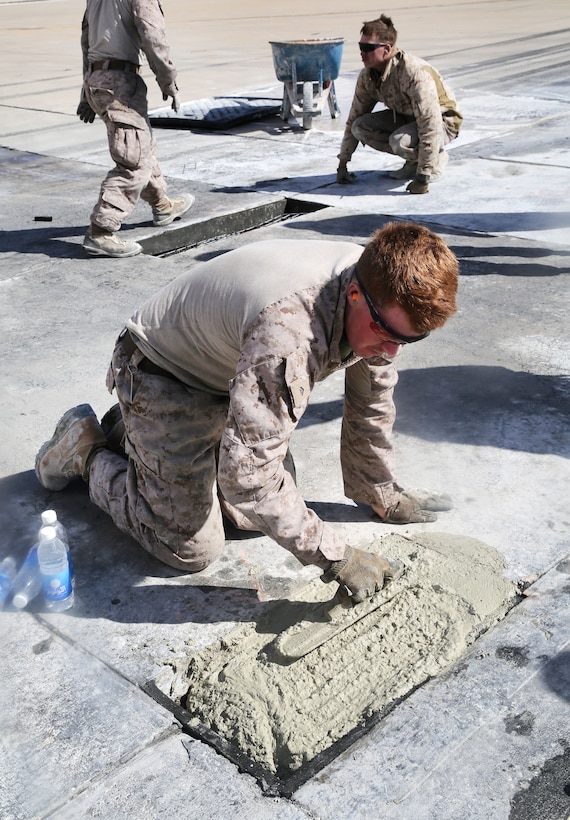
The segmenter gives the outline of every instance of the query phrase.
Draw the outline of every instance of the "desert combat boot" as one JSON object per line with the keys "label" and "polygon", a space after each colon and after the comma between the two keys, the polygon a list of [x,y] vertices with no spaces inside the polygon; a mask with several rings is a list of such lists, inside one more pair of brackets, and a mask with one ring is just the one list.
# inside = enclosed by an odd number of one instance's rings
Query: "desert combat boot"
{"label": "desert combat boot", "polygon": [[171,199],[165,196],[152,206],[153,220],[154,227],[163,227],[170,224],[176,219],[184,215],[192,206],[195,200],[194,196],[190,194],[183,194],[182,196]]}
{"label": "desert combat boot", "polygon": [[143,249],[140,244],[132,240],[123,240],[116,233],[91,225],[84,238],[83,247],[90,256],[102,256],[116,258],[128,258],[142,253]]}
{"label": "desert combat boot", "polygon": [[437,163],[432,172],[430,176],[430,183],[440,180],[443,176],[446,166],[447,166],[449,157],[447,152],[445,150],[441,150],[439,154]]}
{"label": "desert combat boot", "polygon": [[94,455],[104,449],[108,449],[108,442],[92,408],[87,404],[82,404],[67,411],[60,420],[51,439],[43,444],[36,457],[35,469],[38,480],[46,489],[56,491],[64,489],[74,476],[81,476],[88,481],[90,463]]}
{"label": "desert combat boot", "polygon": [[402,167],[393,171],[389,172],[388,176],[393,179],[400,180],[412,179],[415,177],[417,170],[417,161],[413,160],[406,160]]}
{"label": "desert combat boot", "polygon": [[117,402],[102,416],[100,423],[101,427],[105,435],[110,449],[124,458],[127,458],[124,447],[125,427],[121,411],[120,406]]}
{"label": "desert combat boot", "polygon": [[[393,179],[413,179],[417,172],[417,161],[406,160],[404,165],[400,168],[393,171],[389,172],[388,176]],[[443,148],[439,153],[437,162],[429,178],[429,182],[439,181],[442,177],[448,162],[448,154]]]}

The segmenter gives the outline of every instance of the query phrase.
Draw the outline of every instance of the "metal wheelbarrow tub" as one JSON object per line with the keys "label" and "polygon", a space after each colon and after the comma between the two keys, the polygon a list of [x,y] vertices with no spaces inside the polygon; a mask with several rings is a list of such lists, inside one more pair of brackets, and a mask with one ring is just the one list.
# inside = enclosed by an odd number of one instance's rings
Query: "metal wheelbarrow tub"
{"label": "metal wheelbarrow tub", "polygon": [[284,90],[281,116],[283,120],[287,120],[292,112],[296,117],[302,117],[303,129],[311,129],[313,118],[321,115],[324,103],[328,102],[330,112],[333,119],[340,115],[333,81],[339,76],[344,42],[344,38],[329,38],[281,41],[270,41],[275,71],[278,80],[284,83]]}

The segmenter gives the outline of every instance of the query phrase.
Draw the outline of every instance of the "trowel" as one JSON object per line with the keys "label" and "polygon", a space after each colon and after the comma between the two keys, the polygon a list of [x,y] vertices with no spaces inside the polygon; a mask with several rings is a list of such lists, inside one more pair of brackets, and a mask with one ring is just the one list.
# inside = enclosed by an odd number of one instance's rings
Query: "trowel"
{"label": "trowel", "polygon": [[325,602],[314,612],[310,621],[305,620],[288,627],[269,644],[266,651],[269,658],[280,663],[290,663],[303,657],[389,601],[401,590],[400,585],[395,583],[404,574],[404,564],[396,559],[388,559],[393,569],[393,575],[381,590],[360,603],[353,605],[349,598],[338,594],[331,600]]}

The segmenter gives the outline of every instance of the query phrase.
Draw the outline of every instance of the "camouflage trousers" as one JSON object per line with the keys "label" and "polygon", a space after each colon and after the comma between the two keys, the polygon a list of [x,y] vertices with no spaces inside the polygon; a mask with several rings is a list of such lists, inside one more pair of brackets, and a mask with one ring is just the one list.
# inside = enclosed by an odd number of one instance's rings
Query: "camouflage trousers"
{"label": "camouflage trousers", "polygon": [[[383,110],[358,117],[352,125],[352,134],[362,143],[380,151],[397,155],[408,161],[417,162],[419,139],[417,125],[413,119],[397,114],[390,110]],[[438,133],[438,153],[457,135],[448,131],[442,118],[440,133]]]}
{"label": "camouflage trousers", "polygon": [[194,573],[203,569],[221,553],[225,539],[220,503],[217,493],[217,449],[227,418],[228,398],[191,389],[176,379],[144,372],[144,356],[137,349],[129,359],[119,341],[115,348],[107,379],[107,388],[116,390],[125,426],[124,446],[128,459],[109,451],[102,451],[94,457],[90,471],[89,488],[91,500],[111,517],[118,528],[130,535],[160,561],[181,570]]}
{"label": "camouflage trousers", "polygon": [[166,195],[167,186],[155,156],[155,143],[148,118],[147,103],[147,88],[140,75],[130,72],[97,70],[86,76],[84,83],[86,99],[93,110],[99,115],[106,125],[110,155],[116,166],[107,174],[102,184],[98,201],[91,215],[91,222],[99,227],[115,232],[120,229],[122,222],[132,211],[140,198],[152,206]]}

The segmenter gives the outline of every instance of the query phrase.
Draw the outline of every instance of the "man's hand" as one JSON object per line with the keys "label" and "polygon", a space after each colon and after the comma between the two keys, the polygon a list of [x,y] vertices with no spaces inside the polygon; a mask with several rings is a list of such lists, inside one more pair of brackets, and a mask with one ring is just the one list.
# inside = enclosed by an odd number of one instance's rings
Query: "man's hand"
{"label": "man's hand", "polygon": [[437,521],[436,511],[447,511],[453,508],[452,498],[447,494],[431,492],[424,490],[410,490],[401,492],[396,502],[386,509],[373,506],[373,510],[377,513],[384,522],[395,524],[422,523]]}
{"label": "man's hand", "polygon": [[93,123],[96,115],[92,108],[90,106],[85,100],[81,100],[79,104],[76,112],[82,122],[84,122],[88,124]]}
{"label": "man's hand", "polygon": [[406,189],[409,192],[413,194],[427,194],[429,190],[429,175],[421,174],[417,174],[414,178],[408,185]]}
{"label": "man's hand", "polygon": [[383,588],[385,580],[393,577],[395,569],[387,560],[375,554],[347,546],[345,550],[344,558],[338,561],[332,562],[331,566],[320,578],[326,583],[335,580],[340,584],[339,592],[348,590],[350,594],[350,602],[359,603]]}
{"label": "man's hand", "polygon": [[177,90],[170,93],[163,93],[163,100],[166,101],[170,97],[172,97],[172,102],[171,107],[177,114],[179,111],[181,106]]}
{"label": "man's hand", "polygon": [[356,177],[354,173],[349,172],[347,168],[347,161],[340,161],[337,171],[336,178],[336,182],[339,184],[349,184],[353,183]]}

